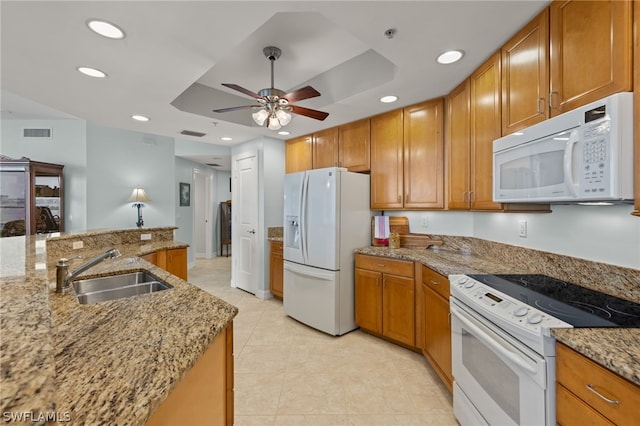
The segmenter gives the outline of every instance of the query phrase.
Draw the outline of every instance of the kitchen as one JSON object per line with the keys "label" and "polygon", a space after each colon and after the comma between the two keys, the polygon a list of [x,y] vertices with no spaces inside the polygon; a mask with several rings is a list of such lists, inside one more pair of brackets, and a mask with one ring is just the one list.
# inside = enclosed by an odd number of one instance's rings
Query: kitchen
{"label": "kitchen", "polygon": [[[628,214],[633,210],[630,206],[612,206],[606,210],[587,207],[557,206],[551,215],[516,213],[511,215],[499,213],[445,212],[434,211],[422,212],[406,212],[413,232],[460,235],[465,235],[535,248],[618,265],[638,268],[638,221]],[[114,164],[125,164],[133,170],[143,171],[152,168],[160,186],[172,187],[177,184],[165,173],[158,173],[158,170],[174,170],[178,168],[171,158],[170,139],[161,137],[150,138],[124,131],[118,131],[91,123],[77,123],[77,128],[71,129],[79,150],[67,149],[66,153],[82,157],[77,164],[87,171],[87,175],[109,175],[109,162],[103,160],[112,158]],[[110,197],[117,198],[104,180],[98,183],[88,177],[84,183],[81,177],[77,184],[91,186],[87,190],[86,215],[75,216],[73,220],[87,221],[80,229],[90,229],[103,226],[133,226],[131,207],[124,205],[113,217],[124,218],[124,224],[94,223],[100,216],[99,211],[114,210],[101,204],[117,204]],[[148,223],[180,223],[185,212],[177,208],[164,211],[150,203],[144,212]],[[260,141],[265,153],[274,157],[274,153],[282,152],[282,147],[269,140]],[[135,161],[135,156],[142,158],[151,152],[159,155],[153,157],[161,161],[152,167]],[[140,149],[130,158],[123,159],[117,152],[127,152],[127,142],[132,142]],[[517,236],[519,220],[527,220],[529,236],[525,238]],[[158,196],[170,199],[160,199],[157,203],[171,203],[172,194],[157,190]],[[263,223],[263,237],[267,227],[280,225],[274,215],[270,224],[268,218]],[[3,123],[3,148],[6,132],[10,132],[12,125]],[[122,192],[130,192],[129,186],[122,182]],[[225,184],[225,176],[221,175],[218,180],[221,187]],[[91,141],[88,148],[82,148],[86,139]],[[269,199],[270,188],[265,188],[265,198]],[[187,229],[187,238],[180,237],[177,239],[189,241]],[[24,147],[17,152],[27,153]],[[73,127],[75,123],[63,123]],[[38,149],[50,149],[39,145]]]}

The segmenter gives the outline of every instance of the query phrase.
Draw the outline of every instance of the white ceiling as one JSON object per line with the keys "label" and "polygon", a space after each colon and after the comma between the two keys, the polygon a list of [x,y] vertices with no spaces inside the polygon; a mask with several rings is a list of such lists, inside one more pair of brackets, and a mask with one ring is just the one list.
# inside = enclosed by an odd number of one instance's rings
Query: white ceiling
{"label": "white ceiling", "polygon": [[[80,118],[107,126],[221,145],[234,145],[264,136],[287,139],[447,94],[549,2],[545,1],[159,1],[4,1],[0,3],[1,25],[1,58],[2,118]],[[212,109],[256,103],[250,98],[220,85],[231,82],[255,92],[270,86],[270,65],[261,50],[270,45],[282,48],[282,56],[275,64],[275,87],[287,91],[310,84],[323,95],[295,104],[328,112],[329,116],[324,122],[297,115],[286,128],[292,133],[286,137],[252,123],[249,110],[218,114]],[[93,33],[85,26],[88,18],[100,18],[117,24],[127,33],[124,40],[109,40]],[[436,55],[448,49],[462,49],[467,53],[459,63],[446,66],[435,63]],[[76,72],[77,65],[96,67],[108,73],[108,79],[93,79]],[[206,133],[202,139],[179,135],[182,129]],[[379,98],[392,93],[400,98],[393,104],[379,103]],[[130,117],[135,113],[151,117],[148,123],[134,122]],[[398,31],[390,40],[384,33],[389,27]],[[210,158],[184,155],[206,163]],[[232,142],[220,141],[221,136],[234,138]]]}

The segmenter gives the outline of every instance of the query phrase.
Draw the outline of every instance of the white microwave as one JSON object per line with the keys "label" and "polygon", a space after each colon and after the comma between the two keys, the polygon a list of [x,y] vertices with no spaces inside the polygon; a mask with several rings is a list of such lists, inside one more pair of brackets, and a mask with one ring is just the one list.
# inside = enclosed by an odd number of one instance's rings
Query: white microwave
{"label": "white microwave", "polygon": [[523,130],[495,140],[493,144],[493,201],[498,202],[556,203],[560,204],[606,202],[626,203],[633,201],[633,93],[625,92],[616,94],[552,118]]}

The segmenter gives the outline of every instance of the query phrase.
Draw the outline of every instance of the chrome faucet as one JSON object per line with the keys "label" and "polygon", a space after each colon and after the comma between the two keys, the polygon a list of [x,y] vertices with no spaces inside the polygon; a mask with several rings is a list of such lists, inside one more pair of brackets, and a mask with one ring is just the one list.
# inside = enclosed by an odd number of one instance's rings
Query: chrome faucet
{"label": "chrome faucet", "polygon": [[71,272],[69,270],[70,261],[77,258],[80,258],[80,255],[69,259],[65,258],[59,259],[56,265],[56,293],[62,293],[64,289],[69,287],[71,280],[72,280],[81,273],[98,264],[107,259],[115,258],[121,256],[119,250],[113,248],[90,260]]}

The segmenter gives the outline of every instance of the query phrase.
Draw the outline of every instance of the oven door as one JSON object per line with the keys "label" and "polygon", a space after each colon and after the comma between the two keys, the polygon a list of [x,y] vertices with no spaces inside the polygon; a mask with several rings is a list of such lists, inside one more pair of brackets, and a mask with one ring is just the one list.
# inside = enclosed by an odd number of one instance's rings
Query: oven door
{"label": "oven door", "polygon": [[547,425],[547,409],[545,399],[547,366],[544,358],[520,343],[499,328],[490,324],[478,314],[454,298],[451,299],[452,337],[452,357],[454,382],[454,415],[463,426],[485,422],[490,425]]}

